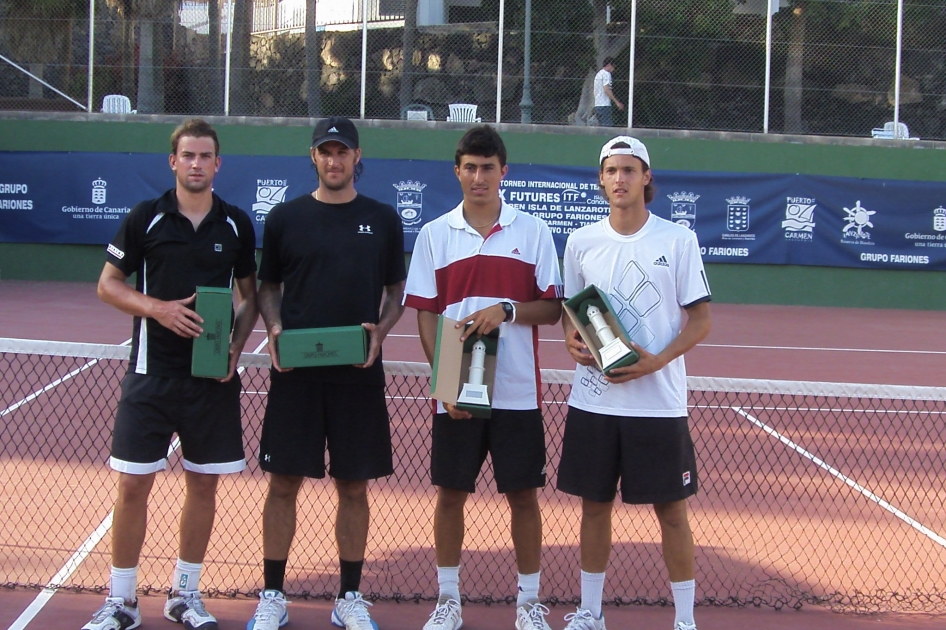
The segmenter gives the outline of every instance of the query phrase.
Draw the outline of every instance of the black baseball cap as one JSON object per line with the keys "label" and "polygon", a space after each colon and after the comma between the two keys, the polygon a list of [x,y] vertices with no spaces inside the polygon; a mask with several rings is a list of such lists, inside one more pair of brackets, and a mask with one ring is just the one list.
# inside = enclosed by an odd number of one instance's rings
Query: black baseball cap
{"label": "black baseball cap", "polygon": [[355,149],[359,148],[359,138],[357,130],[353,122],[349,118],[338,116],[331,116],[318,122],[313,132],[312,141],[312,146],[316,147],[326,142],[335,141],[340,142],[350,148]]}

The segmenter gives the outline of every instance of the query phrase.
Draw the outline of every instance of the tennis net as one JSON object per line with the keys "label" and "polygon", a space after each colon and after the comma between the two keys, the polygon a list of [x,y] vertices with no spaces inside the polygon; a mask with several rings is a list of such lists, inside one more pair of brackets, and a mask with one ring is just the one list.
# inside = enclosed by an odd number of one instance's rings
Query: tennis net
{"label": "tennis net", "polygon": [[[946,612],[946,465],[946,388],[908,387],[690,377],[690,421],[699,460],[700,493],[688,503],[696,545],[698,602],[707,605],[794,607],[817,603],[837,610]],[[111,514],[116,478],[107,465],[113,416],[130,349],[120,346],[0,339],[0,493],[4,504],[0,527],[0,583],[10,587],[105,590],[108,577]],[[362,590],[372,599],[432,600],[437,594],[432,535],[433,492],[429,483],[429,368],[425,363],[385,363],[396,473],[370,484],[372,517]],[[262,585],[261,511],[268,483],[255,458],[268,383],[268,355],[246,354],[242,359],[243,418],[248,468],[243,474],[222,477],[218,493],[218,516],[201,583],[211,595],[253,595]],[[573,371],[542,370],[550,482],[540,493],[544,522],[542,597],[552,604],[578,602],[580,502],[553,489]],[[508,528],[508,508],[495,491],[488,462],[467,507],[461,588],[471,602],[509,602],[515,600],[516,570]],[[667,604],[669,592],[657,524],[649,507],[616,505],[614,516],[614,544],[605,591],[607,601],[618,604]],[[287,590],[293,596],[334,598],[338,578],[334,537],[334,489],[329,481],[310,481],[301,490],[296,538],[289,560]],[[142,591],[164,592],[177,554],[177,517],[185,494],[177,450],[152,491],[148,536],[139,566]]]}

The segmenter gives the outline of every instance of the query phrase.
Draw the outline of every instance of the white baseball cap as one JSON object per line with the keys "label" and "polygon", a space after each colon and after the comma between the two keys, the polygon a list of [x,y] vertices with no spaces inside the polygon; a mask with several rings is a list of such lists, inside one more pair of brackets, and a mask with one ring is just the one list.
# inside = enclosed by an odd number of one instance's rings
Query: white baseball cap
{"label": "white baseball cap", "polygon": [[[617,136],[604,144],[601,150],[599,160],[599,167],[605,159],[614,155],[630,155],[638,158],[643,161],[648,168],[652,168],[647,149],[641,141],[631,136]],[[618,144],[624,144],[628,147],[623,147],[613,148]]]}

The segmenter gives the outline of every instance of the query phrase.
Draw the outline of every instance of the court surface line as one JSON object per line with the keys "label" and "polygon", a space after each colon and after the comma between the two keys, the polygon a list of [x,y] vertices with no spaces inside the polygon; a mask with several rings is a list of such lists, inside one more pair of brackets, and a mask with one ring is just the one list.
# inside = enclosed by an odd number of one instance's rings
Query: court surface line
{"label": "court surface line", "polygon": [[[47,585],[27,607],[7,630],[25,630],[37,615],[56,593],[61,585],[73,574],[101,541],[112,526],[114,507],[98,526],[51,579]],[[1,413],[0,417],[31,400],[46,391],[96,364],[98,360],[94,360],[34,394]],[[168,449],[168,458],[181,446],[179,438],[175,437]],[[258,354],[266,343],[265,339],[252,353]],[[126,345],[130,343],[130,339],[119,345]],[[237,369],[242,373],[243,367]]]}
{"label": "court surface line", "polygon": [[946,539],[924,525],[898,508],[844,474],[840,471],[792,441],[739,407],[734,405],[731,409],[748,420],[753,424],[812,462],[850,487],[906,523],[941,546],[946,548]]}

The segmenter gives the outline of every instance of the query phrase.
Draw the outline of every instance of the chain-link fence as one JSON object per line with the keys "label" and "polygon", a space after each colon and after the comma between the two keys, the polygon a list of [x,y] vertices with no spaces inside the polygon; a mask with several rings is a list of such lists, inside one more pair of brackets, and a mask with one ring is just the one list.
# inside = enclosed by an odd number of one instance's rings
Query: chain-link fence
{"label": "chain-link fence", "polygon": [[595,113],[595,77],[606,58],[613,58],[611,100],[598,89],[597,100],[610,103],[614,126],[856,136],[902,136],[892,121],[906,122],[909,137],[946,140],[946,4],[938,0],[902,0],[877,0],[544,0],[274,0],[0,0],[0,109],[123,112],[316,117],[329,114],[385,119],[463,120],[450,104],[476,105],[474,120],[568,125],[601,124]]}
{"label": "chain-link fence", "polygon": [[[695,540],[699,603],[711,605],[793,607],[816,603],[847,611],[946,611],[943,461],[946,389],[690,377],[689,420],[699,460],[699,494],[687,501]],[[115,477],[107,467],[113,417],[129,347],[0,339],[0,544],[0,584],[8,588],[55,585],[78,590],[103,590],[107,585],[110,533]],[[435,494],[429,482],[430,434],[429,368],[426,364],[385,362],[395,473],[371,483],[372,523],[366,554],[364,589],[371,599],[434,599],[437,595],[432,531]],[[268,483],[256,457],[269,380],[268,355],[245,355],[241,380],[247,471],[222,478],[217,501],[217,525],[206,558],[203,587],[213,595],[253,595],[262,585],[262,508]],[[549,484],[538,492],[543,512],[543,597],[550,603],[578,603],[580,501],[554,490],[573,371],[542,370]],[[495,492],[489,461],[467,505],[462,587],[470,601],[515,602],[515,564],[505,500]],[[657,524],[649,507],[617,504],[605,598],[617,604],[667,604],[668,591]],[[286,588],[294,596],[334,598],[338,578],[334,535],[335,491],[328,480],[305,483],[299,503],[299,519]],[[152,493],[149,531],[140,564],[140,589],[160,593],[166,588],[177,550],[177,520],[185,492],[177,443]],[[605,388],[599,374],[585,376]]]}

